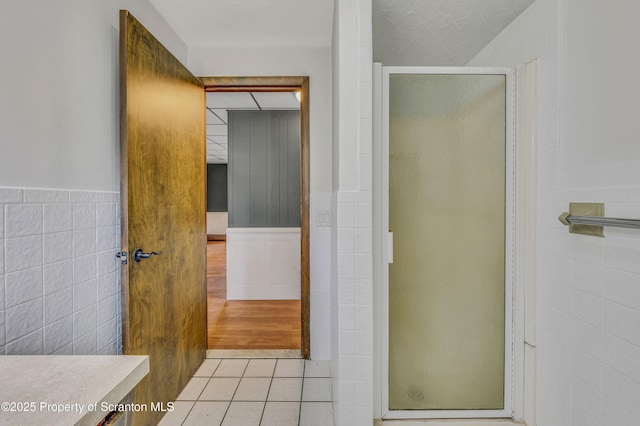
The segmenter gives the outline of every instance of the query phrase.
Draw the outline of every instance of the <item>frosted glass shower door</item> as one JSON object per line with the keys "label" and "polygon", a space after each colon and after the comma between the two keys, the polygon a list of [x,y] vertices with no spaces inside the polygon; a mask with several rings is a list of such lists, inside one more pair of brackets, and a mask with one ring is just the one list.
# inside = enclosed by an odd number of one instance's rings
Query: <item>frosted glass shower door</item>
{"label": "frosted glass shower door", "polygon": [[507,74],[416,74],[387,72],[386,81],[388,188],[388,225],[393,234],[393,260],[388,270],[388,410],[484,411],[487,417],[506,413],[510,388],[506,375],[510,361],[506,346],[510,344],[506,322],[511,319],[507,298],[506,259],[510,256],[506,230],[510,219],[507,168],[509,151],[507,140]]}

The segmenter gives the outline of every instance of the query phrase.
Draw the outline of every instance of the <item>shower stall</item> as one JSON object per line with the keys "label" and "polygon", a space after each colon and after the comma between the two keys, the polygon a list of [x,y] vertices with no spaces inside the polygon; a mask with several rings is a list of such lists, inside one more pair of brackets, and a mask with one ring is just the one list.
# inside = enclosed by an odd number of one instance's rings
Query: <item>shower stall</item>
{"label": "shower stall", "polygon": [[515,321],[514,320],[516,268],[516,194],[517,182],[515,134],[516,75],[513,69],[487,68],[382,67],[376,63],[377,110],[380,123],[374,138],[375,245],[381,265],[377,272],[379,303],[379,370],[381,415],[383,419],[474,418],[513,418]]}

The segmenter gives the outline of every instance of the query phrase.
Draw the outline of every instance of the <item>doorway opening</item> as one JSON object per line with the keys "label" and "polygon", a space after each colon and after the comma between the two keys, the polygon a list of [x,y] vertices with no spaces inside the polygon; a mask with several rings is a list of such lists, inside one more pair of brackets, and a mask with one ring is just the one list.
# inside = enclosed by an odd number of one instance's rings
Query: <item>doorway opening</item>
{"label": "doorway opening", "polygon": [[212,355],[246,354],[251,351],[282,356],[309,358],[309,111],[309,77],[201,77],[207,97],[207,205],[207,347]]}

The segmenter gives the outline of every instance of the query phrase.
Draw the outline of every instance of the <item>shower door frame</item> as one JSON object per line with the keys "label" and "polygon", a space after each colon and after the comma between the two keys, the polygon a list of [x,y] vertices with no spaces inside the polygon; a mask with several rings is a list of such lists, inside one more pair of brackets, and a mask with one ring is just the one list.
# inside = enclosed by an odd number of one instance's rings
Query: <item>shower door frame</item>
{"label": "shower door frame", "polygon": [[[380,250],[382,265],[380,269],[381,326],[380,341],[381,358],[380,367],[381,409],[382,419],[467,419],[498,418],[507,419],[514,418],[514,378],[516,374],[514,368],[517,364],[514,359],[518,351],[514,349],[518,329],[514,324],[514,319],[520,316],[513,312],[517,305],[515,299],[516,273],[516,237],[519,233],[516,229],[517,190],[516,165],[517,161],[515,116],[516,104],[516,69],[493,67],[448,67],[382,66],[378,74],[381,78],[382,91],[378,114],[382,117],[380,133],[381,161],[375,166],[378,176],[381,194],[378,229]],[[427,75],[505,75],[505,283],[505,342],[504,375],[504,408],[497,410],[446,410],[442,409],[422,410],[389,410],[389,258],[392,258],[392,248],[388,237],[389,223],[389,76],[398,74]]]}

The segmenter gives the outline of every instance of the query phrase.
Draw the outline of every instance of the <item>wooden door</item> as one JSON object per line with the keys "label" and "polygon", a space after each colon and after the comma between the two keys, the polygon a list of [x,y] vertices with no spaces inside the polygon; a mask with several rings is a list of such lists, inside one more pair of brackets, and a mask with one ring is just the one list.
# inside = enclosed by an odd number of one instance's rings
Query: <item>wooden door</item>
{"label": "wooden door", "polygon": [[[122,244],[122,251],[128,253],[128,264],[122,266],[122,290],[123,354],[148,354],[150,359],[150,374],[136,387],[135,402],[140,403],[165,402],[174,400],[205,357],[206,343],[206,298],[205,115],[205,93],[202,84],[127,11],[121,11],[120,20],[121,150]],[[133,423],[143,425],[156,424],[164,413],[148,411],[136,413]],[[163,253],[136,262],[133,255],[137,249]]]}

